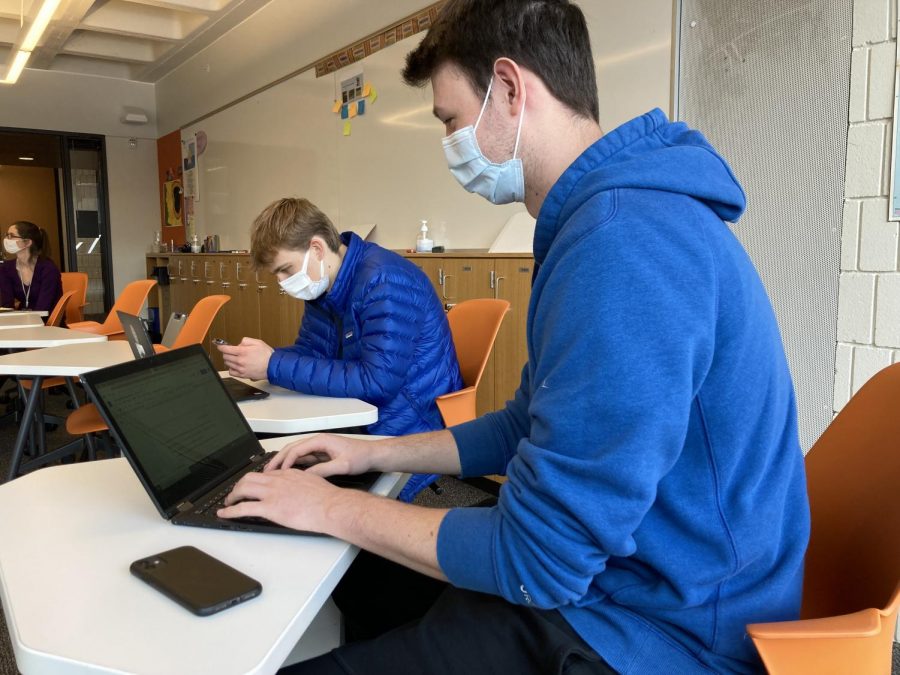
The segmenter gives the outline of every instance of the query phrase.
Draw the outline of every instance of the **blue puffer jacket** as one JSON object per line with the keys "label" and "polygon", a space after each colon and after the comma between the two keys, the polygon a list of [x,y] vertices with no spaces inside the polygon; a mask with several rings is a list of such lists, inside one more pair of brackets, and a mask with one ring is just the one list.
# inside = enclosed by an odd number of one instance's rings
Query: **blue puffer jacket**
{"label": "blue puffer jacket", "polygon": [[[379,420],[367,428],[371,434],[402,435],[444,428],[435,400],[437,396],[460,389],[463,385],[448,323],[440,301],[426,277],[415,265],[394,253],[374,244],[365,242],[353,233],[344,233],[341,238],[347,250],[332,288],[318,300],[307,302],[298,337],[293,346],[275,349],[268,365],[268,379],[272,383],[304,393],[327,396],[358,398],[379,407]],[[401,498],[413,496],[434,478],[414,476],[401,494]]]}

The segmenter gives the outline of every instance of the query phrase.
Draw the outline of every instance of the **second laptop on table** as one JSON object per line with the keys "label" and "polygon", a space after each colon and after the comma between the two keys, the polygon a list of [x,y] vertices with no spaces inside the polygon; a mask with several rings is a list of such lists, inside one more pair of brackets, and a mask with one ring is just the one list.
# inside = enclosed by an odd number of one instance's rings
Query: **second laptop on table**
{"label": "second laptop on table", "polygon": [[[117,315],[122,325],[127,340],[136,359],[144,358],[155,353],[151,338],[141,317],[133,315],[117,310]],[[221,378],[228,393],[235,402],[263,399],[269,396],[268,392],[234,378]]]}

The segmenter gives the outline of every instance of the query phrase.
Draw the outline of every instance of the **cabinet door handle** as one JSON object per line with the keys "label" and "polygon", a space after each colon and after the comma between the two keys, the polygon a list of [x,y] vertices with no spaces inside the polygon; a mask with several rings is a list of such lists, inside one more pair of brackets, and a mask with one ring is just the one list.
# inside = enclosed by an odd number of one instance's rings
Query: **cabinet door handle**
{"label": "cabinet door handle", "polygon": [[456,306],[457,303],[450,302],[446,302],[444,306],[445,307],[445,311],[449,311],[451,309]]}
{"label": "cabinet door handle", "polygon": [[500,297],[500,282],[506,278],[502,276],[498,276],[496,279],[496,287],[494,293],[494,298],[497,299]]}
{"label": "cabinet door handle", "polygon": [[230,288],[231,283],[227,281],[223,281],[220,286],[224,289]]}
{"label": "cabinet door handle", "polygon": [[278,294],[282,296],[286,295],[286,291],[284,289],[280,288],[279,289]]}
{"label": "cabinet door handle", "polygon": [[446,300],[448,297],[446,293],[446,280],[453,277],[455,275],[445,274],[443,277],[443,281],[441,285],[442,291],[442,298]]}
{"label": "cabinet door handle", "polygon": [[[492,290],[495,289],[496,278],[496,274],[494,270],[490,270],[490,287]],[[496,294],[495,292],[495,296],[496,298]]]}

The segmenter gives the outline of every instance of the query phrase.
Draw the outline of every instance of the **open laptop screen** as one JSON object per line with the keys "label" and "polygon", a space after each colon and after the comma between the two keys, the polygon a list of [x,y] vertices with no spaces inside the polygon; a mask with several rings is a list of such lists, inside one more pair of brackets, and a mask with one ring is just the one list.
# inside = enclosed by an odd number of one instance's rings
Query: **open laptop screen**
{"label": "open laptop screen", "polygon": [[200,346],[186,348],[88,373],[85,378],[99,406],[124,446],[146,486],[153,494],[163,512],[169,515],[177,504],[246,463],[248,458],[259,451],[258,442],[241,414],[225,390],[216,371]]}

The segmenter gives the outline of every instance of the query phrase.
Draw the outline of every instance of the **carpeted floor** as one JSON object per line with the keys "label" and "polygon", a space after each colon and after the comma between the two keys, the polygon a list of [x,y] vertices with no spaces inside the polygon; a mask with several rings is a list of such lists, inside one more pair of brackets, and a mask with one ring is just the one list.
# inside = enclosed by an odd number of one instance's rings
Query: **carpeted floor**
{"label": "carpeted floor", "polygon": [[[438,494],[430,489],[423,490],[416,501],[419,505],[437,507],[464,506],[478,503],[491,496],[477,488],[450,477],[444,477],[439,482],[443,494]],[[0,481],[4,480],[8,469],[10,458],[10,451],[14,443],[17,427],[15,419],[0,420]],[[10,642],[4,614],[0,611],[0,675],[14,675],[18,673]],[[66,415],[65,403],[67,397],[59,395],[47,396],[47,411],[52,414]],[[73,440],[62,427],[48,433],[48,448],[52,449]],[[892,675],[900,675],[900,645],[894,644]],[[0,415],[6,406],[0,405]]]}

